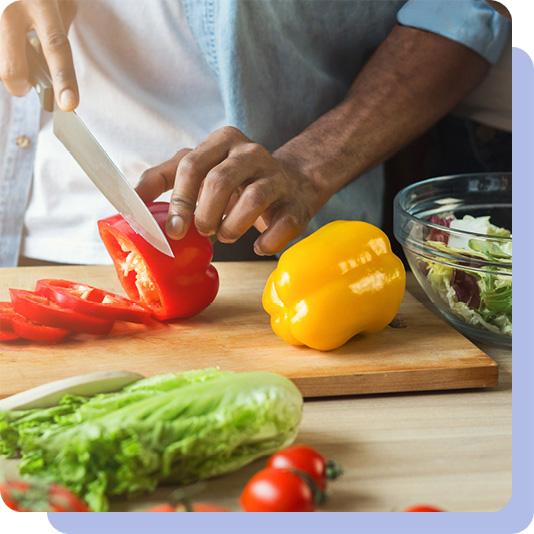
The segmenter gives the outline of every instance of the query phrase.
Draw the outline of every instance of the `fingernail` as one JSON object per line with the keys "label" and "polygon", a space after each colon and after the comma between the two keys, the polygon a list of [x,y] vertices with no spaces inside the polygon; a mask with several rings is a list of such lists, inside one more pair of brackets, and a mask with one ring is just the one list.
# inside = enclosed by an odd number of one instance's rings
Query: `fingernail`
{"label": "fingernail", "polygon": [[168,220],[166,225],[166,229],[169,236],[173,239],[178,239],[182,238],[185,230],[185,222],[183,218],[177,215],[172,215]]}
{"label": "fingernail", "polygon": [[64,89],[60,94],[60,104],[63,109],[73,109],[76,105],[76,95],[72,89]]}
{"label": "fingernail", "polygon": [[260,256],[264,256],[265,255],[260,246],[256,241],[253,246],[254,251],[256,255]]}

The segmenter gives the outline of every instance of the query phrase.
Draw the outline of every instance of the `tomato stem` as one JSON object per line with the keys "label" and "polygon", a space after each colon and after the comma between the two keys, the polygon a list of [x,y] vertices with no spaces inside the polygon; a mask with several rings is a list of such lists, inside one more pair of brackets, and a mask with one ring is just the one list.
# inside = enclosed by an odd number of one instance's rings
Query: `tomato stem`
{"label": "tomato stem", "polygon": [[335,461],[333,460],[328,460],[326,464],[326,476],[328,480],[334,480],[341,476],[343,473],[343,469],[341,465]]}
{"label": "tomato stem", "polygon": [[318,506],[324,504],[327,499],[327,494],[321,489],[313,478],[307,473],[303,471],[298,469],[292,468],[291,471],[302,479],[306,482],[312,492],[314,504]]}

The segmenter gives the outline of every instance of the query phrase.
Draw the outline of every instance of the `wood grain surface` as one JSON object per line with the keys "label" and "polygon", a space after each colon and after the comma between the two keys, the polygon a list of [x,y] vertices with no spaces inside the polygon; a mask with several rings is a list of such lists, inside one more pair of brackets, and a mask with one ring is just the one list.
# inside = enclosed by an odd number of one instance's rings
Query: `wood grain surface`
{"label": "wood grain surface", "polygon": [[[265,370],[281,373],[291,378],[306,397],[313,397],[392,392],[490,387],[497,383],[497,364],[477,347],[428,310],[410,294],[406,294],[400,313],[402,328],[388,327],[378,334],[357,336],[342,348],[326,353],[302,347],[289,346],[272,333],[267,314],[261,309],[261,294],[265,280],[274,266],[272,262],[244,262],[240,263],[220,263],[221,290],[215,302],[197,317],[165,326],[150,329],[137,325],[119,324],[110,337],[72,339],[52,347],[23,343],[0,345],[0,398],[54,380],[97,370],[126,370],[148,375],[208,367],[242,371]],[[64,278],[87,283],[115,291],[121,290],[111,267],[34,267],[0,270],[0,299],[6,299],[8,287],[32,288],[38,278]]]}

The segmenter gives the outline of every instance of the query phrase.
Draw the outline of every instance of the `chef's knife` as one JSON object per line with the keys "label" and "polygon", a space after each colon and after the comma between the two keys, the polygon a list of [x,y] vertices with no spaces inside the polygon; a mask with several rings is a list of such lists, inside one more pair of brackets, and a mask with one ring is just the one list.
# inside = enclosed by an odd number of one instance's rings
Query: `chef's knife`
{"label": "chef's knife", "polygon": [[33,85],[40,99],[43,109],[53,113],[53,127],[54,133],[97,187],[118,212],[122,214],[134,230],[153,246],[160,251],[169,256],[174,257],[173,252],[163,232],[147,207],[83,122],[75,112],[65,112],[59,109],[55,101],[51,78],[45,58],[28,40],[26,48],[28,63]]}

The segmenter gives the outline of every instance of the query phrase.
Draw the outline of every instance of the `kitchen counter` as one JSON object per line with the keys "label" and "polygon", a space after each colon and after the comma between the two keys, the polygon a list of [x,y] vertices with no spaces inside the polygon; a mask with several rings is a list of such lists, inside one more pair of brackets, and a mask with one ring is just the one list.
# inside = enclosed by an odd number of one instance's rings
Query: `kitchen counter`
{"label": "kitchen counter", "polygon": [[[500,377],[498,387],[486,390],[408,394],[374,395],[306,401],[298,441],[314,446],[327,456],[336,460],[344,467],[345,475],[332,484],[330,501],[321,509],[329,511],[399,511],[412,504],[427,503],[436,505],[451,511],[496,511],[503,507],[511,497],[512,483],[512,378],[511,350],[485,346],[480,347],[499,363]],[[238,472],[209,482],[199,498],[204,501],[212,501],[236,509],[239,493],[246,481],[265,461],[261,460]],[[162,489],[154,496],[116,505],[114,510],[139,510],[155,502],[170,490]],[[4,299],[8,281],[11,285],[17,277],[12,268],[0,271],[0,296]],[[408,289],[425,303],[425,298],[411,275],[408,280]]]}

